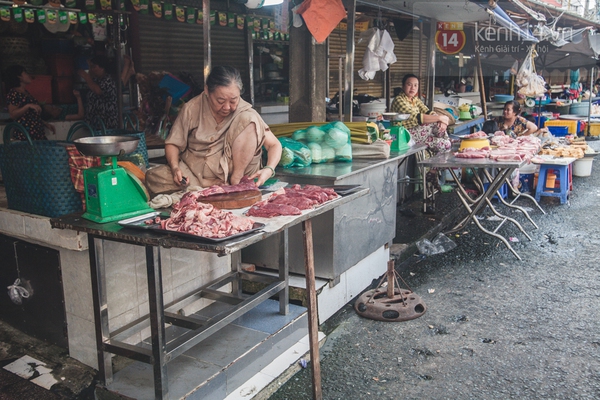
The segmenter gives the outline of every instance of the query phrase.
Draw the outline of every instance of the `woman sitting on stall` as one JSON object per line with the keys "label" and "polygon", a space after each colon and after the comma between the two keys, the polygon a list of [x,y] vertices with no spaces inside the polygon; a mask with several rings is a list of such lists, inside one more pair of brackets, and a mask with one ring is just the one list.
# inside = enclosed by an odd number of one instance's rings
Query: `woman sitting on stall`
{"label": "woman sitting on stall", "polygon": [[403,93],[396,96],[391,106],[391,112],[395,112],[403,114],[410,114],[409,118],[403,122],[403,126],[409,131],[413,140],[418,144],[425,144],[432,153],[447,152],[451,149],[451,142],[446,132],[449,121],[448,117],[443,115],[438,115],[428,109],[422,101],[418,98],[419,88],[419,80],[417,76],[412,74],[408,74],[403,77],[402,83]]}
{"label": "woman sitting on stall", "polygon": [[[7,101],[10,118],[22,125],[27,131],[32,140],[46,140],[45,127],[54,133],[56,132],[54,126],[43,121],[41,115],[42,109],[35,98],[26,90],[26,86],[32,82],[32,78],[23,66],[17,65],[12,65],[7,68],[4,75],[5,83],[5,88],[7,92]],[[17,139],[23,141],[27,139],[24,134],[20,132],[16,132]]]}
{"label": "woman sitting on stall", "polygon": [[[207,79],[204,92],[193,98],[183,106],[165,142],[165,153],[167,164],[148,170],[146,177],[146,185],[153,194],[178,192],[188,185],[206,187],[222,184],[238,184],[243,176],[248,176],[252,179],[257,178],[256,186],[260,186],[273,175],[282,153],[281,145],[269,128],[252,106],[241,98],[243,86],[239,71],[232,67],[221,66],[213,68]],[[261,150],[263,146],[268,152],[267,164],[261,167]]]}
{"label": "woman sitting on stall", "polygon": [[520,104],[516,101],[512,100],[505,103],[502,116],[496,118],[499,130],[503,131],[514,138],[520,136],[534,134],[538,135],[547,132],[547,128],[538,129],[536,124],[519,115],[521,111]]}
{"label": "woman sitting on stall", "polygon": [[82,77],[90,89],[87,95],[87,99],[85,113],[85,121],[95,126],[98,119],[102,121],[107,129],[119,129],[118,114],[117,87],[115,82],[109,73],[110,65],[108,58],[104,56],[95,56],[88,61],[89,69],[89,73],[84,70],[78,70],[77,74]]}

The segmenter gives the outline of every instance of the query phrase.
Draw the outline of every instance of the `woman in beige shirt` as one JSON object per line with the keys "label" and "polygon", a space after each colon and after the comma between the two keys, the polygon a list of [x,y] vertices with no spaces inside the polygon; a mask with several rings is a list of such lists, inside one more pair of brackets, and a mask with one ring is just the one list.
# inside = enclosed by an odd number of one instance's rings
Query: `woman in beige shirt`
{"label": "woman in beige shirt", "polygon": [[[218,184],[237,184],[244,175],[252,179],[257,178],[256,186],[260,186],[272,176],[281,156],[282,149],[280,143],[260,116],[241,96],[243,87],[239,71],[232,67],[220,66],[213,69],[207,79],[204,92],[192,99],[183,106],[165,142],[165,153],[168,164],[149,170],[146,175],[147,188],[154,194],[176,192],[188,185],[207,187]],[[262,146],[269,152],[266,165],[261,166]]]}

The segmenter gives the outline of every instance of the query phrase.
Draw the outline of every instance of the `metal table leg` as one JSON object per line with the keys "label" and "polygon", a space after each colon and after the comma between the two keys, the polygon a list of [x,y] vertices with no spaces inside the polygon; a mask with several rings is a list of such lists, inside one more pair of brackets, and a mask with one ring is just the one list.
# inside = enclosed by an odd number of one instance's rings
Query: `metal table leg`
{"label": "metal table leg", "polygon": [[103,248],[103,239],[97,238],[92,234],[88,234],[88,240],[89,258],[91,273],[92,293],[94,312],[95,329],[98,360],[98,365],[100,380],[103,385],[111,384],[113,379],[113,374],[111,362],[111,355],[104,350],[104,343],[110,339],[105,272],[105,266]]}
{"label": "metal table leg", "polygon": [[286,228],[279,236],[279,279],[286,282],[284,290],[280,291],[278,295],[279,297],[279,302],[280,314],[285,315],[289,313],[289,240],[288,229]]}
{"label": "metal table leg", "polygon": [[153,361],[153,366],[155,393],[155,399],[168,399],[169,395],[168,385],[167,364],[167,360],[165,356],[167,350],[165,337],[163,292],[162,281],[160,257],[160,248],[148,245],[145,246],[147,273],[148,277],[148,288],[150,323]]}

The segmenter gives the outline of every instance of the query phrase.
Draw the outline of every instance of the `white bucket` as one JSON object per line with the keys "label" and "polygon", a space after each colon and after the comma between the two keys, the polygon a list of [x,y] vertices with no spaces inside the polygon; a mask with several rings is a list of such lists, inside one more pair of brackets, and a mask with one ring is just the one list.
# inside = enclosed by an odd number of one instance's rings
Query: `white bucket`
{"label": "white bucket", "polygon": [[386,107],[385,103],[379,100],[374,101],[369,103],[362,103],[360,106],[360,115],[368,117],[375,118],[382,114],[386,111]]}
{"label": "white bucket", "polygon": [[591,175],[592,168],[593,158],[589,158],[585,157],[587,158],[582,158],[575,161],[573,167],[573,175],[580,177],[586,177]]}

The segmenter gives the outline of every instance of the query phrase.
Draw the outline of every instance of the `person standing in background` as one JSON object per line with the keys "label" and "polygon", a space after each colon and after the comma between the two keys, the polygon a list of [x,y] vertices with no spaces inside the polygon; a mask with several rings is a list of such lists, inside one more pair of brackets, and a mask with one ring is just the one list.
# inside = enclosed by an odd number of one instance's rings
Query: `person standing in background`
{"label": "person standing in background", "polygon": [[87,95],[85,107],[85,120],[93,126],[99,118],[107,129],[118,129],[120,126],[118,119],[118,103],[116,83],[109,73],[110,65],[108,58],[104,56],[95,56],[88,61],[89,73],[84,70],[80,69],[76,72],[86,83],[90,89]]}

